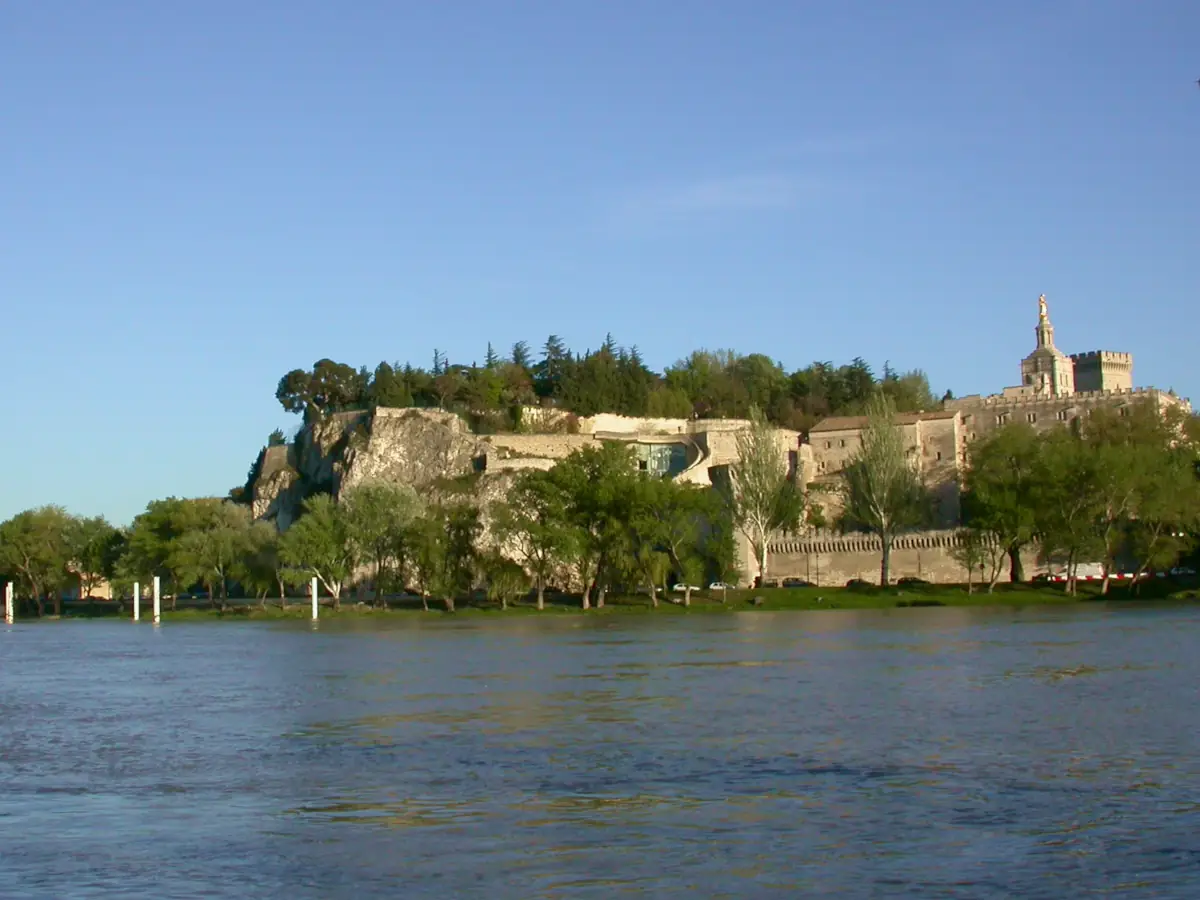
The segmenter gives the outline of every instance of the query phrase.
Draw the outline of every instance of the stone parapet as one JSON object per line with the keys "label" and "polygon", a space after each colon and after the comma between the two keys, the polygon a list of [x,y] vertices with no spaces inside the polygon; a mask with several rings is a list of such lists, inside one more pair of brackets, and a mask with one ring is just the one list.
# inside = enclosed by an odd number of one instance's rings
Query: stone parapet
{"label": "stone parapet", "polygon": [[[778,540],[768,545],[771,553],[817,553],[882,552],[882,541],[877,535],[859,533],[822,532],[809,536]],[[959,546],[963,543],[962,533],[957,528],[900,535],[893,540],[893,549],[920,549],[951,548]]]}
{"label": "stone parapet", "polygon": [[1132,354],[1124,352],[1094,350],[1069,355],[1075,363],[1087,363],[1096,362],[1113,363],[1132,366],[1133,362]]}
{"label": "stone parapet", "polygon": [[1040,395],[1026,394],[1018,396],[992,395],[970,395],[945,401],[946,410],[968,410],[981,407],[992,408],[1037,406],[1056,407],[1072,401],[1100,401],[1122,398],[1155,400],[1169,395],[1155,388],[1137,388],[1131,389],[1076,392],[1062,395]]}

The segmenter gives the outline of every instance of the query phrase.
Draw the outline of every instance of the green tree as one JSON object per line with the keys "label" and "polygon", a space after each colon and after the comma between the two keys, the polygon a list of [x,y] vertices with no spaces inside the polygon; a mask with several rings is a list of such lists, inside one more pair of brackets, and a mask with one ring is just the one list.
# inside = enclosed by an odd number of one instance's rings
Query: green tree
{"label": "green tree", "polygon": [[558,395],[571,362],[570,354],[561,340],[557,335],[550,335],[544,346],[542,360],[533,367],[534,386],[538,397],[550,398]]}
{"label": "green tree", "polygon": [[1130,523],[1131,552],[1138,561],[1134,584],[1137,591],[1141,579],[1152,569],[1164,569],[1173,566],[1180,557],[1194,549],[1200,526],[1200,485],[1190,464],[1179,459],[1161,459],[1152,477],[1148,477],[1140,492],[1137,514]]}
{"label": "green tree", "polygon": [[104,517],[72,518],[66,530],[66,543],[69,561],[68,567],[78,580],[80,600],[90,596],[102,583],[113,576],[114,564],[123,545],[123,537],[120,531],[109,524]]}
{"label": "green tree", "polygon": [[484,558],[482,566],[486,582],[489,599],[499,602],[502,610],[507,610],[509,604],[528,589],[528,578],[523,568],[518,564],[498,553],[493,553]]}
{"label": "green tree", "polygon": [[625,494],[620,500],[620,509],[614,511],[623,526],[623,542],[614,550],[613,565],[619,572],[623,583],[636,583],[645,587],[653,607],[658,607],[658,589],[665,581],[670,570],[670,560],[662,547],[662,527],[655,508],[665,494],[666,480],[641,477],[622,479]]}
{"label": "green tree", "polygon": [[683,605],[690,606],[692,586],[705,576],[705,534],[721,514],[721,500],[714,492],[694,485],[663,479],[641,479],[640,492],[644,497],[630,520],[635,524],[644,519],[648,525],[642,533],[636,535],[638,544],[649,545],[663,552],[685,587]]}
{"label": "green tree", "polygon": [[375,370],[370,383],[369,394],[370,401],[374,406],[389,408],[406,408],[413,405],[412,393],[402,374],[397,372],[396,368],[386,362],[380,362]]}
{"label": "green tree", "polygon": [[286,588],[289,583],[286,567],[279,556],[279,533],[271,523],[259,521],[250,525],[246,531],[242,552],[235,560],[231,570],[232,577],[259,600],[261,606],[265,608],[267,594],[277,590],[281,609],[286,608]]}
{"label": "green tree", "polygon": [[471,412],[483,413],[500,409],[504,395],[505,385],[501,373],[496,366],[471,369],[461,389],[461,398]]}
{"label": "green tree", "polygon": [[1107,594],[1118,554],[1127,543],[1130,523],[1135,516],[1148,478],[1154,470],[1154,448],[1128,443],[1105,443],[1091,448],[1099,505],[1098,528],[1100,545],[1102,549],[1103,575],[1100,594]]}
{"label": "green tree", "polygon": [[343,585],[353,574],[358,564],[357,547],[350,537],[345,515],[330,495],[320,494],[309,498],[304,504],[304,514],[283,533],[280,540],[280,556],[286,564],[316,577],[333,599],[335,609],[340,608],[340,599]]}
{"label": "green tree", "polygon": [[478,508],[465,502],[435,504],[426,508],[424,515],[411,525],[409,538],[414,572],[426,611],[429,597],[441,599],[447,612],[455,612],[456,598],[470,591],[473,587],[478,566],[477,543],[482,527]]}
{"label": "green tree", "polygon": [[429,598],[443,589],[445,566],[445,550],[443,513],[439,505],[427,506],[422,515],[408,526],[406,539],[407,555],[407,570],[422,600],[423,610],[429,611]]}
{"label": "green tree", "polygon": [[431,386],[439,408],[446,409],[458,399],[466,387],[466,381],[460,368],[445,366],[441,372],[434,378]]}
{"label": "green tree", "polygon": [[1076,435],[1061,429],[1041,435],[1042,448],[1035,478],[1036,496],[1035,514],[1042,555],[1047,559],[1058,557],[1066,561],[1067,593],[1075,594],[1078,563],[1104,554],[1104,543],[1096,525],[1103,519],[1105,502],[1102,492],[1098,461],[1092,449]]}
{"label": "green tree", "polygon": [[665,584],[671,568],[671,561],[668,555],[652,544],[646,543],[634,543],[630,549],[629,559],[631,572],[646,589],[653,608],[657,608],[659,604],[659,589],[666,589]]}
{"label": "green tree", "polygon": [[126,538],[124,551],[115,568],[116,583],[124,585],[158,575],[167,585],[170,608],[175,610],[179,591],[189,586],[186,554],[180,554],[181,540],[190,532],[205,527],[210,518],[213,505],[221,501],[210,499],[187,499],[171,497],[150,502],[145,511],[135,518]]}
{"label": "green tree", "polygon": [[250,549],[249,540],[251,522],[248,508],[227,502],[211,501],[194,506],[197,517],[193,527],[184,532],[177,542],[172,552],[172,566],[186,581],[198,581],[206,586],[212,604],[219,597],[222,610],[227,606],[229,580]]}
{"label": "green tree", "polygon": [[493,530],[501,548],[512,555],[531,574],[536,594],[537,609],[543,610],[545,606],[545,590],[554,572],[574,559],[578,544],[578,534],[573,528],[568,513],[569,498],[557,479],[542,471],[533,470],[521,473],[503,501],[494,505],[492,510]]}
{"label": "green tree", "polygon": [[478,571],[478,542],[482,529],[480,510],[469,502],[459,502],[447,505],[444,509],[444,538],[446,546],[444,556],[444,598],[448,611],[454,611],[454,597],[468,594],[474,587]]}
{"label": "green tree", "polygon": [[368,399],[368,375],[350,366],[327,359],[322,359],[315,363],[311,371],[297,369],[287,373],[280,381],[275,395],[286,411],[303,413],[307,422],[333,412],[363,407]]}
{"label": "green tree", "polygon": [[356,485],[344,492],[341,503],[348,539],[356,545],[358,557],[374,572],[374,587],[377,603],[383,602],[387,593],[400,588],[401,562],[410,526],[421,513],[422,503],[411,485],[380,481],[367,481]]}
{"label": "green tree", "polygon": [[73,522],[65,510],[57,506],[45,506],[24,511],[0,524],[0,570],[15,576],[17,589],[33,602],[38,616],[45,615],[44,598],[53,592],[56,599],[56,613],[61,615],[61,591],[68,577],[67,567],[70,560],[71,551],[69,540]]}
{"label": "green tree", "polygon": [[764,411],[772,409],[778,399],[787,393],[787,376],[781,365],[763,354],[754,353],[739,358],[732,367],[731,374],[741,386],[739,399],[748,404],[747,408],[734,410],[735,414],[741,415],[749,412],[749,405]]}
{"label": "green tree", "polygon": [[517,341],[512,347],[510,355],[512,364],[524,370],[528,373],[531,369],[533,364],[528,343],[525,341]]}
{"label": "green tree", "polygon": [[895,537],[899,534],[919,527],[929,519],[929,499],[919,474],[908,458],[902,433],[896,426],[893,408],[889,398],[878,392],[867,405],[867,424],[863,427],[861,447],[843,471],[845,498],[843,528],[868,531],[881,539],[880,585],[889,585],[890,556]]}
{"label": "green tree", "polygon": [[1002,428],[971,444],[962,505],[965,520],[972,528],[989,535],[1006,550],[1010,565],[1010,580],[1015,583],[1025,581],[1020,553],[1033,540],[1036,532],[1037,476],[1042,445],[1033,429],[1024,424],[1014,424]]}
{"label": "green tree", "polygon": [[583,447],[560,462],[549,472],[550,478],[567,499],[567,520],[579,576],[583,585],[582,606],[590,609],[593,592],[598,608],[603,606],[608,584],[614,574],[626,537],[622,515],[622,505],[628,498],[628,481],[636,476],[631,447],[619,443],[607,442],[598,447]]}
{"label": "green tree", "polygon": [[785,452],[776,432],[759,409],[753,408],[750,414],[750,426],[737,434],[738,461],[729,466],[729,484],[728,499],[733,520],[753,549],[760,584],[766,578],[768,566],[768,543],[776,532],[793,530],[798,527],[804,511],[804,498],[789,475]]}
{"label": "green tree", "polygon": [[1127,547],[1138,561],[1137,580],[1151,567],[1168,568],[1194,545],[1192,537],[1200,520],[1200,470],[1197,466],[1200,450],[1200,435],[1189,432],[1188,421],[1196,419],[1173,409],[1163,411],[1149,403],[1137,403],[1120,413],[1098,409],[1081,425],[1083,439],[1096,447],[1099,455],[1100,487],[1105,506],[1101,524],[1106,551],[1105,582],[1101,590],[1106,592],[1117,549]]}
{"label": "green tree", "polygon": [[951,547],[950,553],[953,559],[963,566],[967,574],[967,594],[973,593],[974,577],[977,571],[981,581],[986,580],[988,593],[992,593],[1001,573],[1007,555],[1003,546],[997,541],[992,533],[975,528],[964,528],[959,531],[957,543]]}
{"label": "green tree", "polygon": [[916,412],[932,410],[938,407],[926,374],[920,369],[901,374],[897,373],[885,364],[884,376],[880,383],[881,388],[892,400],[897,412]]}

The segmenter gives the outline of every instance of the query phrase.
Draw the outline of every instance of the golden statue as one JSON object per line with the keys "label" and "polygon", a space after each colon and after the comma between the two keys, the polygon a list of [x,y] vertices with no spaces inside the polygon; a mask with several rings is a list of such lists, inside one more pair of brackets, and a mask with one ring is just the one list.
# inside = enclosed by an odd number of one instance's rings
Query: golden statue
{"label": "golden statue", "polygon": [[1048,318],[1048,311],[1046,299],[1044,294],[1040,295],[1038,300],[1039,306],[1039,320],[1045,320]]}

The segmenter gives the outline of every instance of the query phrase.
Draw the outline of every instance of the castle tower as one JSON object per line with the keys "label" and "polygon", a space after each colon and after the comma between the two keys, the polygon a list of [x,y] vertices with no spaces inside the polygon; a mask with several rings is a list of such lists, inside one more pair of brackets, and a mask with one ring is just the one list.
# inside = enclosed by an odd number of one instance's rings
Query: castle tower
{"label": "castle tower", "polygon": [[1076,390],[1082,392],[1111,391],[1131,391],[1133,387],[1133,359],[1131,354],[1107,351],[1091,351],[1071,355],[1074,367]]}
{"label": "castle tower", "polygon": [[1039,314],[1036,329],[1036,349],[1021,362],[1022,386],[1041,396],[1052,396],[1069,395],[1075,393],[1075,363],[1054,345],[1054,329],[1049,319],[1046,300],[1043,294],[1039,299]]}

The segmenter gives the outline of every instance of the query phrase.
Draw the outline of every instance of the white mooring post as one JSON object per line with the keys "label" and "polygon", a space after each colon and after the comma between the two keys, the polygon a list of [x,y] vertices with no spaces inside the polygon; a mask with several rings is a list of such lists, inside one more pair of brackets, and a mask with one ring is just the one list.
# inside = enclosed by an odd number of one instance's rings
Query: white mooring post
{"label": "white mooring post", "polygon": [[153,576],[153,625],[159,625],[161,617],[161,587],[160,576]]}
{"label": "white mooring post", "polygon": [[4,600],[4,607],[5,623],[11,625],[14,621],[14,585],[11,581],[5,585]]}
{"label": "white mooring post", "polygon": [[135,581],[133,585],[133,611],[132,618],[134,622],[140,621],[140,603],[141,595],[140,584]]}
{"label": "white mooring post", "polygon": [[312,577],[310,586],[312,605],[312,620],[317,621],[319,616],[318,595],[318,578]]}

